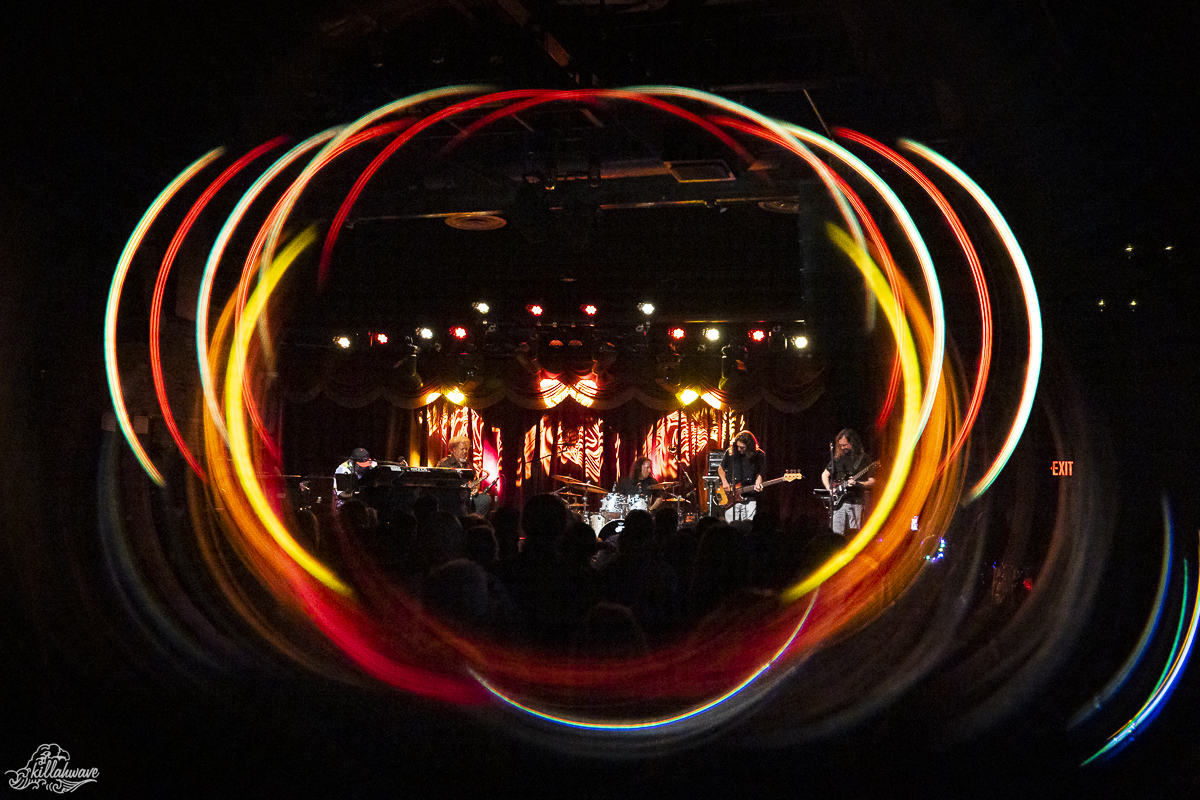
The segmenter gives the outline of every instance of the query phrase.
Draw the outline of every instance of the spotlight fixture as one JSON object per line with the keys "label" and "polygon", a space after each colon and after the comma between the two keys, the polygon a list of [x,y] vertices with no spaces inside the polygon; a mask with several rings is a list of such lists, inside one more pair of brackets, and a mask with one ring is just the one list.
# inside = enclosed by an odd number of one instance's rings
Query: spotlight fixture
{"label": "spotlight fixture", "polygon": [[715,328],[707,328],[702,332],[705,339],[711,342],[715,342],[719,340],[721,336],[720,331]]}
{"label": "spotlight fixture", "polygon": [[334,339],[335,344],[344,349],[349,349],[351,345],[351,339],[346,336],[339,336]]}
{"label": "spotlight fixture", "polygon": [[466,328],[461,326],[455,326],[450,329],[450,334],[456,339],[462,340],[467,338],[468,332]]}
{"label": "spotlight fixture", "polygon": [[669,330],[668,334],[672,339],[677,340],[682,340],[686,334],[685,330],[681,327],[676,327]]}
{"label": "spotlight fixture", "polygon": [[755,329],[748,332],[748,334],[750,339],[755,342],[763,342],[766,338],[767,335],[765,331],[761,329]]}
{"label": "spotlight fixture", "polygon": [[527,311],[534,316],[540,316],[544,313],[544,308],[539,304],[534,303],[526,306]]}
{"label": "spotlight fixture", "polygon": [[387,344],[389,339],[385,333],[377,333],[374,337],[375,342],[379,344]]}
{"label": "spotlight fixture", "polygon": [[701,395],[694,390],[689,388],[679,393],[678,398],[682,405],[686,406],[689,405]]}
{"label": "spotlight fixture", "polygon": [[806,336],[800,335],[794,337],[792,341],[795,347],[799,349],[803,349],[807,348],[809,341]]}
{"label": "spotlight fixture", "polygon": [[655,310],[655,308],[653,304],[649,302],[642,302],[638,307],[639,309],[644,315],[649,316],[653,314]]}
{"label": "spotlight fixture", "polygon": [[589,316],[594,316],[598,313],[598,309],[596,305],[592,304],[583,304],[580,308],[583,313]]}
{"label": "spotlight fixture", "polygon": [[432,330],[426,327],[424,328],[418,328],[417,333],[421,339],[426,340],[430,340],[433,338],[434,334]]}
{"label": "spotlight fixture", "polygon": [[490,306],[485,302],[480,301],[473,304],[473,308],[481,314],[487,314],[490,310]]}

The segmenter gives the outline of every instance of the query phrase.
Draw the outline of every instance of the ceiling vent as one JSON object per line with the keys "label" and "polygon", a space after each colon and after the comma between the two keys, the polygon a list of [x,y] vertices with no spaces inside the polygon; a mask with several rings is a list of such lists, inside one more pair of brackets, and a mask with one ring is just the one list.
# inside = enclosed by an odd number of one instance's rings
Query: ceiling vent
{"label": "ceiling vent", "polygon": [[692,161],[675,161],[665,162],[670,173],[680,183],[718,182],[735,180],[735,176],[723,160],[694,160]]}

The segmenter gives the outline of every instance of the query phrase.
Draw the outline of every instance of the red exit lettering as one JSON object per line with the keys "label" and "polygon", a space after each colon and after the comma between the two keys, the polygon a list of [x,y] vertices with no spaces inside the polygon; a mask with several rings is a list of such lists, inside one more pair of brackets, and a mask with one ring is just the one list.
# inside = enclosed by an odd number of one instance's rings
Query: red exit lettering
{"label": "red exit lettering", "polygon": [[1073,475],[1073,461],[1052,461],[1052,475],[1059,476],[1069,476]]}

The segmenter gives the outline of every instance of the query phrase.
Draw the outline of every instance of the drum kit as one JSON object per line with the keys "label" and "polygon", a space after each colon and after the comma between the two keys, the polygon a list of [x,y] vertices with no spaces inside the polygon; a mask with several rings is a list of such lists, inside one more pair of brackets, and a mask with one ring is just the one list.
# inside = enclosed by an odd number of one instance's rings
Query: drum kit
{"label": "drum kit", "polygon": [[[613,534],[619,532],[628,513],[635,510],[648,510],[650,497],[645,494],[628,495],[607,491],[597,485],[566,476],[552,476],[558,481],[566,485],[552,493],[567,501],[568,507],[590,524],[600,538],[604,539]],[[660,505],[675,504],[680,513],[687,502],[685,497],[669,493],[670,489],[676,486],[676,482],[662,482],[649,485],[647,490],[669,492],[662,499]],[[589,513],[587,497],[592,494],[603,494],[596,512]]]}

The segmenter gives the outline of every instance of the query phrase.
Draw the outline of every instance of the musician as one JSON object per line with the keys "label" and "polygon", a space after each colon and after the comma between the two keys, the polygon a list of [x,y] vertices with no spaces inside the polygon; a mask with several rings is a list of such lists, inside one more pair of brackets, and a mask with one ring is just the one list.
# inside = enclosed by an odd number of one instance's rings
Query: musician
{"label": "musician", "polygon": [[[452,438],[449,442],[449,455],[438,462],[437,467],[441,468],[462,469],[474,469],[469,455],[470,447],[469,437],[463,436]],[[479,491],[484,477],[481,476],[469,484],[472,493],[471,506],[473,513],[485,516],[491,510],[492,498],[486,491]]]}
{"label": "musician", "polygon": [[840,505],[833,510],[832,529],[835,534],[844,535],[847,530],[856,531],[861,528],[864,507],[868,492],[875,484],[875,477],[854,478],[856,474],[867,468],[871,460],[863,450],[861,439],[853,429],[845,429],[837,434],[833,458],[822,474],[822,481],[827,490],[833,491],[838,484],[846,484],[846,492]]}
{"label": "musician", "polygon": [[343,501],[358,493],[359,489],[359,483],[369,471],[374,469],[378,464],[370,455],[366,449],[359,447],[353,450],[349,459],[339,465],[335,470],[335,475],[352,475],[353,480],[343,483],[343,487],[335,492],[335,507],[339,507]]}
{"label": "musician", "polygon": [[629,496],[641,495],[647,499],[647,510],[652,511],[656,510],[663,502],[663,494],[661,490],[652,488],[657,482],[652,473],[652,463],[650,458],[640,457],[634,463],[630,475],[619,480],[614,487],[614,493]]}
{"label": "musician", "polygon": [[725,520],[729,522],[754,520],[757,506],[756,493],[762,490],[763,486],[762,474],[765,468],[765,453],[758,448],[757,440],[750,431],[741,431],[734,438],[726,452],[718,469],[718,475],[721,481],[721,488],[728,494],[732,494],[734,485],[740,485],[743,496],[743,501],[735,503],[725,510]]}

